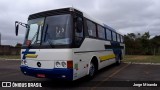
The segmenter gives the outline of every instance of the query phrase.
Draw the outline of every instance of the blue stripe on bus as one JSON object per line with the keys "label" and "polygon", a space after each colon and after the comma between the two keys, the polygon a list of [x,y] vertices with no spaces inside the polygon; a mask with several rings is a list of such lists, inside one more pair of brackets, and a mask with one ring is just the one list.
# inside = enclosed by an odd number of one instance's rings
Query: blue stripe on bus
{"label": "blue stripe on bus", "polygon": [[31,50],[27,48],[26,50],[22,52],[23,56],[22,59],[25,60],[26,59],[26,55],[29,54],[35,54],[37,52],[33,51],[28,51]]}
{"label": "blue stripe on bus", "polygon": [[[22,72],[26,75],[37,77],[37,74],[45,74],[46,77],[44,78],[62,79],[69,80],[73,80],[73,69],[64,68],[60,68],[48,69],[34,68],[33,68],[26,66],[22,66],[24,65],[20,66]],[[61,76],[65,75],[66,77],[65,78]]]}

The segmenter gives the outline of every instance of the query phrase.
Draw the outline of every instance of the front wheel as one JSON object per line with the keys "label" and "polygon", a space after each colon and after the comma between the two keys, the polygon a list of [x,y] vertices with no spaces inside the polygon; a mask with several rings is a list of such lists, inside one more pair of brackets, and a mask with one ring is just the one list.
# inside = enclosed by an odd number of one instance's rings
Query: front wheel
{"label": "front wheel", "polygon": [[94,76],[96,71],[96,68],[93,62],[90,63],[89,74],[88,76],[91,80]]}

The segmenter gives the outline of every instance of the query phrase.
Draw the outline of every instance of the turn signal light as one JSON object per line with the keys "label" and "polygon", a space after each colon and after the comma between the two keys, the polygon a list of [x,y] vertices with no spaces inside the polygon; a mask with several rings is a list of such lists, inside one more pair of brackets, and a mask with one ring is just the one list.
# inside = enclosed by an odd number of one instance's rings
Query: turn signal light
{"label": "turn signal light", "polygon": [[67,61],[67,68],[71,68],[72,70],[73,66],[73,61]]}

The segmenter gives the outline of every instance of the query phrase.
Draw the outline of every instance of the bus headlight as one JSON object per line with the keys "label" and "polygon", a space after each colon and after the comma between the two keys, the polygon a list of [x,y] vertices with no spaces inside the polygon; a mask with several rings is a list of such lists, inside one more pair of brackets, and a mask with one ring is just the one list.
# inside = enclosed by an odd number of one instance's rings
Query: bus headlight
{"label": "bus headlight", "polygon": [[61,62],[63,68],[64,66],[66,68],[67,67],[67,63],[63,61],[64,62]]}
{"label": "bus headlight", "polygon": [[25,60],[21,60],[21,65],[27,65],[27,61]]}
{"label": "bus headlight", "polygon": [[56,61],[55,64],[55,68],[67,68],[67,62],[65,61]]}
{"label": "bus headlight", "polygon": [[61,67],[61,63],[60,62],[56,62],[55,67],[60,68]]}

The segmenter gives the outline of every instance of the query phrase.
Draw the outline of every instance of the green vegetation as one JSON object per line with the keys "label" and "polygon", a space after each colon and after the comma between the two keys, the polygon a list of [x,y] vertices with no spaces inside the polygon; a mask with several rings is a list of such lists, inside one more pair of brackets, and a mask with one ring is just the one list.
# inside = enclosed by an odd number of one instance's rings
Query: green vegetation
{"label": "green vegetation", "polygon": [[9,59],[20,59],[20,56],[18,55],[0,55],[0,60]]}
{"label": "green vegetation", "polygon": [[129,62],[142,63],[160,63],[160,56],[156,56],[150,55],[151,56],[143,55],[126,55],[124,59],[123,58],[123,62]]}
{"label": "green vegetation", "polygon": [[128,33],[128,34],[124,36],[124,41],[126,48],[126,54],[129,55],[160,55],[160,34],[159,36],[155,36],[152,38],[150,38],[150,33],[148,32],[143,33],[145,34],[136,33],[138,34],[132,33]]}

